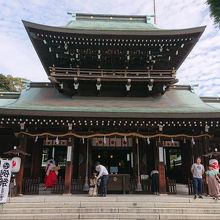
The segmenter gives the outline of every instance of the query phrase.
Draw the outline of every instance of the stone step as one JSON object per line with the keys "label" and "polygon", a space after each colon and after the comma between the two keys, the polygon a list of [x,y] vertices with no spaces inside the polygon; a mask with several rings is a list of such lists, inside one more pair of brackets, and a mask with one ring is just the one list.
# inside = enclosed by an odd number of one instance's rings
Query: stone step
{"label": "stone step", "polygon": [[73,214],[74,213],[69,214],[65,213],[59,214],[55,213],[57,214],[34,214],[36,215],[31,214],[21,215],[23,214],[18,214],[14,215],[10,214],[4,214],[0,215],[0,220],[51,220],[51,219],[55,220],[59,220],[88,219],[115,219],[122,220],[129,219],[129,220],[133,219],[137,220],[138,219],[150,219],[154,220],[159,219],[167,219],[171,220],[171,219],[175,220],[182,219],[186,220],[186,219],[190,220],[194,220],[198,219],[203,220],[218,220],[220,219],[220,215],[218,214],[166,214],[162,214],[134,213],[107,213],[103,213]]}
{"label": "stone step", "polygon": [[131,207],[142,208],[166,208],[164,207],[170,208],[168,207],[185,208],[195,207],[202,208],[212,208],[219,207],[220,209],[220,201],[218,201],[210,199],[206,199],[205,202],[197,202],[195,201],[183,203],[177,202],[179,203],[174,203],[161,201],[155,202],[156,201],[130,202],[120,202],[102,201],[98,201],[80,202],[82,201],[74,202],[69,201],[65,202],[61,201],[63,202],[56,201],[41,203],[37,202],[33,203],[22,202],[10,203],[4,204],[3,208],[19,208],[17,207],[24,208],[60,208],[64,207],[69,208],[83,208],[110,207],[122,208],[126,207],[133,208]]}
{"label": "stone step", "polygon": [[111,195],[105,198],[95,197],[87,197],[87,195],[72,195],[70,196],[64,195],[54,196],[27,196],[12,198],[9,199],[9,203],[0,206],[0,220],[38,220],[36,219],[43,220],[62,220],[85,219],[101,220],[114,219],[129,220],[133,219],[137,220],[152,219],[186,219],[193,220],[200,219],[204,220],[213,219],[220,220],[220,201],[216,201],[209,197],[204,197],[204,199],[197,199],[195,200],[188,196],[159,196],[137,195]]}
{"label": "stone step", "polygon": [[205,208],[200,209],[196,208],[68,208],[64,207],[66,208],[28,208],[24,209],[18,208],[12,208],[14,209],[7,208],[0,211],[1,214],[25,214],[23,215],[30,214],[53,214],[58,213],[56,214],[63,213],[71,213],[75,214],[76,213],[80,214],[85,213],[137,213],[151,213],[155,214],[159,213],[160,214],[164,213],[171,214],[198,214],[198,212],[201,214],[220,214],[220,209],[218,208],[211,208],[213,209],[208,208],[204,209]]}
{"label": "stone step", "polygon": [[207,203],[206,199],[207,200],[212,200],[212,198],[208,197],[204,197],[204,199],[197,199],[195,200],[191,197],[184,197],[164,196],[133,196],[109,197],[97,197],[77,196],[61,196],[63,195],[57,196],[53,196],[47,195],[49,196],[37,196],[25,197],[27,196],[21,197],[17,197],[11,198],[7,201],[10,203],[18,203],[16,202],[23,203],[41,203],[58,202],[62,203],[63,202],[77,202],[75,201],[84,202],[144,202],[148,201],[155,202],[178,203],[192,203],[190,202],[197,203]]}

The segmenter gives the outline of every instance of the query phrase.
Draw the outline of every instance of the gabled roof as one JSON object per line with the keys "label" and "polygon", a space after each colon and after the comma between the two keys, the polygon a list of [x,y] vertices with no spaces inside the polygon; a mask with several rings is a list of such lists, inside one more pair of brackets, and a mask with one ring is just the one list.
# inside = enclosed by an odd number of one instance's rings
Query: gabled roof
{"label": "gabled roof", "polygon": [[58,92],[51,84],[45,83],[43,84],[33,83],[29,89],[23,91],[17,101],[3,105],[0,104],[0,115],[19,115],[42,116],[59,116],[82,117],[115,117],[146,118],[220,118],[220,110],[203,102],[198,96],[190,91],[190,87],[184,86],[177,86],[173,87],[162,96],[153,98],[153,97],[140,98],[132,97],[85,97],[81,96],[72,98]]}

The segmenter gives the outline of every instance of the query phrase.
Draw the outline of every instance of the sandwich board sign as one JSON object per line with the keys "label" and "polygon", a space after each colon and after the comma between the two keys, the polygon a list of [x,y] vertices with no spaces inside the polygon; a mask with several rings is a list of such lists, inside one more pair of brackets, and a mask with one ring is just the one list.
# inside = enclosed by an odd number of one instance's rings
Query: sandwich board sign
{"label": "sandwich board sign", "polygon": [[6,203],[7,201],[9,190],[10,182],[11,178],[12,162],[11,160],[4,159],[0,159],[0,204],[2,203]]}

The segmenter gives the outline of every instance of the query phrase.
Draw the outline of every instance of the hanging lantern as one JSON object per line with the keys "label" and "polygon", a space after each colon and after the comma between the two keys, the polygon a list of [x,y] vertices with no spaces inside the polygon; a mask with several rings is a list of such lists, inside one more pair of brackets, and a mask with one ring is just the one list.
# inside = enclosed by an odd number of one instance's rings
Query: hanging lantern
{"label": "hanging lantern", "polygon": [[19,157],[13,157],[12,160],[12,172],[14,173],[18,173],[20,170],[21,162],[21,158]]}
{"label": "hanging lantern", "polygon": [[158,125],[160,133],[161,132],[163,131],[163,125]]}
{"label": "hanging lantern", "polygon": [[191,141],[193,145],[195,145],[195,141],[193,136]]}
{"label": "hanging lantern", "polygon": [[104,135],[103,142],[105,145],[107,141],[106,142],[106,137]]}
{"label": "hanging lantern", "polygon": [[72,123],[68,123],[68,129],[69,131],[72,130]]}
{"label": "hanging lantern", "polygon": [[206,123],[205,128],[205,132],[209,133],[207,132],[209,132],[209,128],[210,128]]}
{"label": "hanging lantern", "polygon": [[151,138],[147,137],[147,144],[150,145],[150,139]]}
{"label": "hanging lantern", "polygon": [[172,137],[171,139],[171,143],[174,144],[174,141]]}
{"label": "hanging lantern", "polygon": [[85,143],[85,139],[83,137],[82,139],[83,145]]}

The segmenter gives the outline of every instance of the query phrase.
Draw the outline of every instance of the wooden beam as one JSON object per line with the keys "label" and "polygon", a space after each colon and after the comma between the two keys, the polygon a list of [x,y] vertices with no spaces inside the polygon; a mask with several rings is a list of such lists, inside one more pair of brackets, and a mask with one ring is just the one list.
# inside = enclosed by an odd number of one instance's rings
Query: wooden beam
{"label": "wooden beam", "polygon": [[[25,156],[21,155],[20,154],[21,160],[21,165],[20,170],[16,177],[17,193],[18,195],[22,195],[22,186],[24,174],[25,160]],[[19,149],[25,151],[26,151],[27,147],[27,136],[22,134],[23,135],[19,135]]]}

